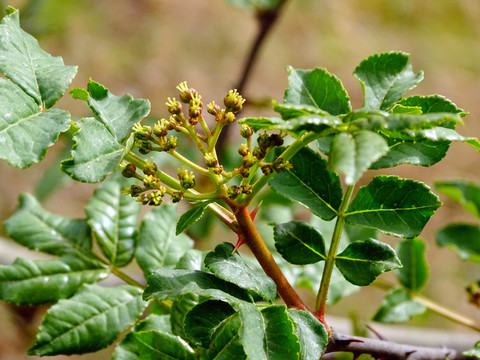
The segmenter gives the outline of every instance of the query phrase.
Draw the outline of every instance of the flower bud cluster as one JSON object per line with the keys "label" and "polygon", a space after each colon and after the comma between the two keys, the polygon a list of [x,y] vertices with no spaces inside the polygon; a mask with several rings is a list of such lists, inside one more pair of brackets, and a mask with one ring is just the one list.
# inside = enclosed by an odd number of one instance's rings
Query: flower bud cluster
{"label": "flower bud cluster", "polygon": [[284,142],[282,137],[278,134],[265,134],[260,135],[257,139],[257,144],[259,145],[254,148],[253,153],[258,159],[263,159],[271,148],[283,145]]}
{"label": "flower bud cluster", "polygon": [[[133,185],[129,188],[123,190],[124,193],[133,197],[137,198],[137,202],[140,202],[144,205],[159,206],[163,202],[163,198],[167,191],[165,187],[161,185],[160,181],[155,175],[157,167],[153,162],[148,163],[144,171],[145,175],[142,180],[142,186],[137,185]],[[123,175],[127,177],[140,177],[140,175],[136,174],[136,170],[135,165],[130,163],[125,166],[122,172]]]}
{"label": "flower bud cluster", "polygon": [[184,168],[186,167],[182,167],[182,169],[178,169],[178,177],[180,181],[180,184],[183,189],[189,189],[194,187],[196,183],[195,182],[195,176],[192,171],[189,171]]}
{"label": "flower bud cluster", "polygon": [[240,186],[234,185],[227,187],[227,197],[232,200],[236,199],[240,194],[248,194],[252,193],[252,185],[248,184],[244,184]]}
{"label": "flower bud cluster", "polygon": [[262,172],[266,175],[268,175],[274,172],[275,172],[279,173],[292,167],[293,165],[289,162],[282,158],[278,158],[273,162],[268,164],[264,164],[261,168]]}

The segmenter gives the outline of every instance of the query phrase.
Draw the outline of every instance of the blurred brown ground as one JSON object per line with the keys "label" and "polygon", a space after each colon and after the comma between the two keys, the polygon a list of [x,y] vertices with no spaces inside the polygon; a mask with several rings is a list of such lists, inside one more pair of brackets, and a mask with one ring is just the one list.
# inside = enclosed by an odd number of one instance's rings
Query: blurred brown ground
{"label": "blurred brown ground", "polygon": [[[115,94],[131,93],[135,97],[150,98],[153,115],[165,115],[164,103],[167,96],[175,96],[177,83],[186,80],[203,95],[204,99],[220,101],[228,90],[236,83],[248,49],[256,31],[256,24],[250,13],[232,7],[222,0],[178,0],[174,1],[122,0],[60,0],[28,1],[13,0],[8,4],[21,9],[31,3],[23,12],[22,26],[39,39],[41,46],[54,55],[62,56],[66,64],[80,66],[73,86],[85,87],[89,78],[104,84]],[[467,136],[480,137],[480,3],[476,0],[389,0],[338,1],[332,0],[289,0],[278,22],[263,47],[244,95],[247,99],[260,100],[268,97],[281,101],[287,82],[285,68],[288,64],[298,68],[324,67],[340,78],[350,94],[354,108],[361,106],[361,87],[351,73],[360,61],[373,53],[395,50],[411,53],[414,71],[425,70],[425,79],[411,94],[442,94],[470,112],[459,132]],[[479,267],[459,262],[451,251],[436,248],[432,233],[444,224],[454,220],[474,221],[460,207],[443,198],[445,204],[430,221],[423,235],[427,242],[432,277],[424,293],[480,321],[479,310],[467,304],[463,289],[466,284],[480,278]],[[403,166],[386,172],[421,180],[433,187],[433,180],[460,178],[480,181],[479,154],[467,145],[454,144],[443,162],[430,168]],[[36,182],[59,150],[51,149],[44,162],[25,170],[13,169],[4,162],[0,161],[0,222],[9,217],[16,206],[18,193],[33,192]],[[0,360],[30,358],[23,355],[31,340],[32,329],[23,328],[5,305],[0,304]],[[83,217],[83,207],[96,186],[85,184],[76,184],[56,192],[45,204],[46,209],[69,216]],[[366,290],[341,302],[332,309],[333,313],[348,314],[356,309],[362,319],[369,319],[383,295],[379,290]],[[78,117],[88,113],[83,104],[66,96],[57,105]],[[431,315],[412,323],[444,327],[459,331],[466,331]],[[243,115],[273,114],[268,108],[248,108]],[[95,359],[108,358],[109,349],[101,353],[80,358]],[[365,300],[358,311],[359,298]]]}

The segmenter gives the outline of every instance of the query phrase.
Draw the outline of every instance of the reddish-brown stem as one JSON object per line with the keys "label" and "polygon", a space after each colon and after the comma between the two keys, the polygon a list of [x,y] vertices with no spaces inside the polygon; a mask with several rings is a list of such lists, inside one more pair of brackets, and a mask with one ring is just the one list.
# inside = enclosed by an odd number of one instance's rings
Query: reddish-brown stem
{"label": "reddish-brown stem", "polygon": [[235,216],[237,220],[239,228],[239,234],[253,253],[265,272],[275,283],[279,294],[287,306],[308,311],[315,315],[313,311],[306,305],[285,277],[283,273],[274,259],[271,253],[263,241],[254,224],[247,207],[242,206],[233,208]]}

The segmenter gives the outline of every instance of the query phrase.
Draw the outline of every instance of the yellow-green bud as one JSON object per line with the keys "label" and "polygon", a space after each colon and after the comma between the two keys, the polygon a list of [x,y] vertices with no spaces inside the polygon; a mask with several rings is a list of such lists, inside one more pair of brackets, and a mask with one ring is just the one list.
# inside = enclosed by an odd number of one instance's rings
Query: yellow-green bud
{"label": "yellow-green bud", "polygon": [[266,150],[262,149],[258,147],[255,147],[252,153],[257,159],[263,159],[266,155]]}
{"label": "yellow-green bud", "polygon": [[129,178],[135,177],[136,173],[136,167],[133,163],[129,163],[123,168],[122,172],[121,172],[124,177]]}
{"label": "yellow-green bud", "polygon": [[157,165],[153,162],[153,158],[152,157],[151,161],[146,164],[144,170],[143,168],[143,173],[146,175],[155,176],[156,172],[158,169]]}
{"label": "yellow-green bud", "polygon": [[215,173],[213,174],[220,175],[221,175],[223,171],[223,166],[221,165],[219,165],[215,167],[213,171]]}
{"label": "yellow-green bud", "polygon": [[215,154],[209,152],[204,155],[204,157],[207,167],[212,168],[217,166],[218,164],[218,160]]}
{"label": "yellow-green bud", "polygon": [[249,152],[249,150],[247,144],[241,144],[239,150],[238,148],[238,153],[243,157],[245,157]]}
{"label": "yellow-green bud", "polygon": [[195,89],[191,88],[188,88],[187,82],[185,81],[183,82],[177,86],[177,88],[180,92],[179,98],[181,102],[185,103],[189,103],[198,93]]}
{"label": "yellow-green bud", "polygon": [[162,192],[158,190],[155,190],[151,192],[147,195],[148,203],[148,205],[154,206],[158,206],[162,204],[163,200],[163,196]]}
{"label": "yellow-green bud", "polygon": [[153,147],[151,143],[147,141],[139,140],[137,143],[139,147],[139,152],[144,155],[150,153]]}
{"label": "yellow-green bud", "polygon": [[155,136],[159,137],[163,137],[167,135],[169,130],[169,123],[166,119],[162,119],[158,121],[154,126],[153,132]]}
{"label": "yellow-green bud", "polygon": [[240,189],[243,194],[251,194],[252,192],[253,186],[250,184],[243,184]]}
{"label": "yellow-green bud", "polygon": [[219,106],[213,101],[207,105],[207,112],[212,115],[216,116],[221,110]]}
{"label": "yellow-green bud", "polygon": [[271,164],[266,164],[261,167],[261,170],[264,175],[268,175],[272,173],[273,171]]}
{"label": "yellow-green bud", "polygon": [[143,184],[146,188],[150,189],[154,189],[159,187],[159,179],[157,178],[153,175],[146,175],[143,180]]}
{"label": "yellow-green bud", "polygon": [[132,131],[133,130],[135,138],[139,140],[146,140],[150,139],[152,132],[152,130],[150,126],[144,126],[139,123],[136,123],[133,127]]}
{"label": "yellow-green bud", "polygon": [[173,203],[177,203],[182,200],[183,196],[183,192],[179,191],[174,191],[171,196],[171,200]]}
{"label": "yellow-green bud", "polygon": [[195,177],[192,171],[190,171],[190,172],[183,167],[182,170],[178,169],[178,179],[179,177],[181,187],[185,189],[189,189],[194,187],[195,185]]}
{"label": "yellow-green bud", "polygon": [[227,196],[228,198],[233,200],[233,199],[237,198],[240,193],[240,189],[238,186],[234,185],[227,187]]}
{"label": "yellow-green bud", "polygon": [[226,97],[224,99],[224,103],[228,111],[235,113],[239,112],[242,108],[245,101],[242,96],[238,93],[236,89],[234,90],[230,90]]}
{"label": "yellow-green bud", "polygon": [[240,131],[240,135],[244,138],[248,138],[253,135],[254,132],[252,128],[245,124],[243,124],[241,129]]}
{"label": "yellow-green bud", "polygon": [[165,103],[167,107],[169,113],[179,115],[182,111],[182,105],[174,98],[172,99],[169,97],[167,102]]}
{"label": "yellow-green bud", "polygon": [[253,166],[258,160],[255,156],[250,153],[249,153],[242,159],[242,163],[245,168],[249,168]]}
{"label": "yellow-green bud", "polygon": [[167,151],[175,150],[177,146],[178,140],[178,138],[174,136],[171,136],[167,138],[165,143],[164,150]]}

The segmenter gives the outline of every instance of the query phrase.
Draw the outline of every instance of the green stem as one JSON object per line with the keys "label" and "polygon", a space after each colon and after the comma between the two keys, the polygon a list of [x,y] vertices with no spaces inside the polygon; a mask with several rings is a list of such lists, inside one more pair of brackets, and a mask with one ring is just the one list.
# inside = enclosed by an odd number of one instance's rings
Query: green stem
{"label": "green stem", "polygon": [[141,284],[134,279],[132,278],[128,275],[124,273],[116,267],[112,265],[110,269],[113,274],[121,279],[130,285],[135,286],[143,290],[145,290],[145,286]]}
{"label": "green stem", "polygon": [[209,176],[209,170],[198,165],[193,162],[185,157],[174,150],[167,152],[170,154],[178,160],[182,162],[186,165],[190,167],[203,175],[208,176]]}
{"label": "green stem", "polygon": [[316,313],[323,319],[325,312],[328,291],[335,263],[336,254],[337,254],[341,236],[342,235],[345,223],[345,218],[344,214],[350,202],[354,189],[354,185],[349,185],[346,190],[344,197],[338,211],[338,215],[333,234],[328,254],[325,260],[325,264],[320,286],[317,296],[315,308]]}
{"label": "green stem", "polygon": [[[433,300],[423,295],[415,293],[409,291],[409,295],[410,295],[412,299],[422,304],[426,307],[431,311],[445,318],[454,322],[462,325],[474,330],[480,332],[480,325],[476,323],[473,319],[467,317],[445,306],[440,304]],[[394,288],[395,286],[383,280],[378,280],[373,283],[374,286],[388,291]]]}
{"label": "green stem", "polygon": [[218,141],[218,140],[223,128],[226,125],[224,125],[220,123],[218,121],[212,131],[212,135],[208,142],[207,146],[209,152],[213,152]]}
{"label": "green stem", "polygon": [[[309,143],[323,136],[321,133],[309,132],[300,139],[291,144],[279,157],[285,160],[289,160],[299,151]],[[253,184],[252,193],[245,197],[242,202],[243,205],[248,204],[251,200],[273,177],[277,173],[272,173],[268,175],[264,174]]]}

